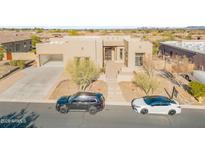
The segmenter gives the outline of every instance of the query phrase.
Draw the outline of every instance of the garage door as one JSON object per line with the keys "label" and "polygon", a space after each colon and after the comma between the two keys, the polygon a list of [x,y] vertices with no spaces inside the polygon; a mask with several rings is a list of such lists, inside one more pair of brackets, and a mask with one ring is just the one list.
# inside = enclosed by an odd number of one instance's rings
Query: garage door
{"label": "garage door", "polygon": [[63,55],[61,54],[53,54],[51,55],[40,55],[40,65],[43,66],[63,66]]}

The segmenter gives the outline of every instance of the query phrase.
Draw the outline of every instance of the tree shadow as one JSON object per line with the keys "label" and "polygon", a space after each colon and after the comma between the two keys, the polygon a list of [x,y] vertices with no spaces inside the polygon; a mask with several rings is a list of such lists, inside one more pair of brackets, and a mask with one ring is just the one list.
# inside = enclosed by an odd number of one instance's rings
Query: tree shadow
{"label": "tree shadow", "polygon": [[35,127],[35,122],[39,116],[40,115],[34,112],[30,112],[30,114],[27,110],[27,108],[25,108],[23,109],[22,110],[18,112],[14,112],[7,115],[1,116],[0,117],[0,128],[35,128],[36,126]]}
{"label": "tree shadow", "polygon": [[180,86],[180,84],[175,78],[172,73],[169,72],[164,70],[160,70],[160,72],[159,76],[160,76],[168,80],[173,84],[179,86]]}

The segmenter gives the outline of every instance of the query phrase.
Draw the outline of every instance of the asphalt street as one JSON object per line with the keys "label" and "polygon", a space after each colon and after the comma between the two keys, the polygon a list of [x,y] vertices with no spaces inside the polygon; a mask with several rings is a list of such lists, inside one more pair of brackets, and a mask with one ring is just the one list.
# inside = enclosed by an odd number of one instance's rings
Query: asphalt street
{"label": "asphalt street", "polygon": [[100,112],[95,115],[91,115],[87,112],[77,111],[79,112],[69,112],[68,114],[64,114],[58,113],[55,109],[55,104],[51,103],[31,103],[9,102],[0,102],[0,127],[29,127],[52,128],[60,128],[64,127],[68,128],[72,127],[77,128],[135,128],[205,128],[205,110],[199,109],[182,109],[182,114],[173,116],[163,115],[144,115],[138,114],[132,110],[130,106],[107,106],[104,110]]}

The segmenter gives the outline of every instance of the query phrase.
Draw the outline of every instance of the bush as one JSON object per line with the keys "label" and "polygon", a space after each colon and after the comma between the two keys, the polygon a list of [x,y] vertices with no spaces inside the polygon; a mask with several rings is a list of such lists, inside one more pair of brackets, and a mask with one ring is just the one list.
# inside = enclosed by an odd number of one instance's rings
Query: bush
{"label": "bush", "polygon": [[17,66],[21,69],[25,68],[25,61],[23,60],[12,60],[9,62],[11,66]]}
{"label": "bush", "polygon": [[17,65],[20,69],[24,69],[25,67],[25,61],[21,60],[19,60],[17,61]]}
{"label": "bush", "polygon": [[12,60],[8,63],[12,66],[17,66],[17,60]]}
{"label": "bush", "polygon": [[72,36],[76,36],[79,35],[78,31],[76,30],[69,30],[68,33],[68,35]]}
{"label": "bush", "polygon": [[199,99],[201,97],[205,97],[205,84],[195,81],[193,81],[189,83],[190,88],[191,88],[189,92],[191,92],[189,93],[195,97],[195,98]]}
{"label": "bush", "polygon": [[4,52],[6,51],[4,46],[0,44],[0,60],[3,60],[4,56]]}
{"label": "bush", "polygon": [[37,43],[40,43],[41,41],[40,37],[36,36],[37,35],[32,35],[31,39],[32,37],[32,47],[35,48]]}
{"label": "bush", "polygon": [[0,51],[0,61],[3,60],[4,56],[4,53]]}
{"label": "bush", "polygon": [[99,77],[100,71],[100,70],[92,61],[81,58],[79,58],[72,61],[67,65],[66,70],[69,74],[71,78],[71,80],[75,82],[78,86],[79,84],[80,90],[81,90],[85,91],[88,86]]}
{"label": "bush", "polygon": [[149,95],[151,91],[152,95],[153,94],[155,90],[159,87],[160,83],[157,79],[157,78],[153,76],[149,76],[148,73],[139,73],[135,74],[133,81],[133,82],[136,86],[140,88],[144,91],[146,95]]}

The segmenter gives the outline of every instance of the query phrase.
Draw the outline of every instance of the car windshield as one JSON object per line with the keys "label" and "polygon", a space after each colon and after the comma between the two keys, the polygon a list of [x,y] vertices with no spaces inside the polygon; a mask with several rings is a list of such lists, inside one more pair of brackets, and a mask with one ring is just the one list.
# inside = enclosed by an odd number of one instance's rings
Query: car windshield
{"label": "car windshield", "polygon": [[144,97],[144,100],[147,105],[150,105],[156,102],[168,103],[168,102],[173,104],[177,104],[175,102],[166,97],[162,96],[152,96],[154,97],[151,96],[149,97]]}

